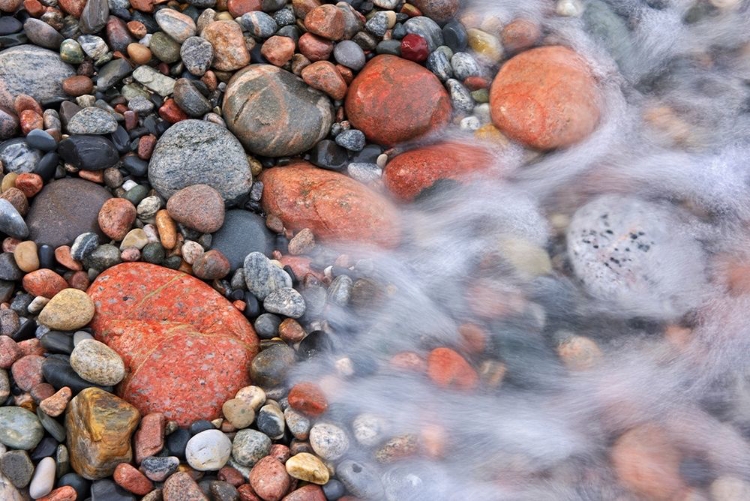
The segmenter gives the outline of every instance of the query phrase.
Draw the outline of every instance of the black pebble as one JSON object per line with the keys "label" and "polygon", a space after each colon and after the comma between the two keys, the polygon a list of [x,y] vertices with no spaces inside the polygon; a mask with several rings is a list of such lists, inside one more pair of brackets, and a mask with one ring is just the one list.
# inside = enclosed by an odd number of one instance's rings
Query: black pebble
{"label": "black pebble", "polygon": [[204,420],[199,420],[194,422],[190,425],[188,430],[192,436],[194,436],[201,432],[216,429],[214,425],[210,421]]}
{"label": "black pebble", "polygon": [[89,493],[91,485],[90,481],[73,472],[69,472],[61,477],[58,482],[58,487],[66,486],[70,486],[74,488],[77,494],[77,499],[86,499]]}
{"label": "black pebble", "polygon": [[346,168],[349,162],[349,158],[347,150],[339,146],[333,140],[325,139],[316,144],[310,151],[310,162],[319,167],[330,170],[340,171]]}
{"label": "black pebble", "polygon": [[178,429],[166,437],[166,448],[171,456],[175,456],[181,459],[185,460],[185,450],[188,442],[192,436],[188,430],[182,429]]}
{"label": "black pebble", "polygon": [[30,459],[35,463],[46,457],[50,457],[54,455],[59,444],[60,443],[52,437],[48,435],[44,436],[37,446],[31,451],[30,455]]}

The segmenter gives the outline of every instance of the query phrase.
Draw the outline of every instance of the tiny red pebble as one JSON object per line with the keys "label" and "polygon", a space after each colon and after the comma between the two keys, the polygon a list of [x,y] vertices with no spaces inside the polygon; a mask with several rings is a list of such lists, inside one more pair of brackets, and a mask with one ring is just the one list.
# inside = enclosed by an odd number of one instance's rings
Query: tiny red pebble
{"label": "tiny red pebble", "polygon": [[319,416],[327,410],[328,405],[326,397],[318,386],[313,383],[307,382],[303,382],[295,385],[290,391],[288,397],[289,405],[296,410],[313,417]]}
{"label": "tiny red pebble", "polygon": [[189,118],[185,112],[179,108],[175,101],[171,98],[166,100],[164,104],[160,107],[158,112],[160,117],[169,122],[173,124],[178,122]]}
{"label": "tiny red pebble", "polygon": [[421,62],[426,60],[429,54],[429,50],[427,42],[424,38],[416,34],[408,34],[402,39],[401,46],[401,54],[404,59],[410,60],[416,62]]}
{"label": "tiny red pebble", "polygon": [[469,90],[473,91],[481,89],[486,89],[490,87],[491,82],[483,77],[477,76],[470,76],[465,79],[463,83]]}

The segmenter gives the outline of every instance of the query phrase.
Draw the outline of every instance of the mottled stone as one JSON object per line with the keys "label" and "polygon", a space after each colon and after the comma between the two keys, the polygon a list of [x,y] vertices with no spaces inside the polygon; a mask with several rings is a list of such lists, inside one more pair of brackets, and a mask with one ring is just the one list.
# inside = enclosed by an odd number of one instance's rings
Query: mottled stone
{"label": "mottled stone", "polygon": [[61,291],[53,297],[40,313],[39,318],[40,323],[53,329],[67,331],[75,330],[86,326],[94,315],[94,305],[92,301],[85,292],[72,288],[68,288]]}
{"label": "mottled stone", "polygon": [[42,104],[48,104],[62,101],[66,97],[61,84],[65,78],[75,75],[75,70],[70,66],[62,62],[58,53],[30,45],[20,45],[0,52],[0,106],[12,108],[15,97],[21,93],[28,94]]}
{"label": "mottled stone", "polygon": [[19,407],[2,407],[0,410],[0,443],[10,448],[22,450],[33,450],[41,440],[44,434],[44,431],[36,415],[26,409]]}
{"label": "mottled stone", "polygon": [[204,184],[196,184],[179,190],[170,197],[167,204],[167,210],[172,218],[179,223],[202,233],[212,233],[220,229],[224,221],[224,203],[221,193],[211,186]]}
{"label": "mottled stone", "polygon": [[233,71],[247,66],[250,62],[250,54],[245,44],[243,34],[240,25],[233,21],[228,21],[221,20],[210,23],[206,26],[200,36],[209,41],[213,48],[214,53],[213,68],[222,71]]}

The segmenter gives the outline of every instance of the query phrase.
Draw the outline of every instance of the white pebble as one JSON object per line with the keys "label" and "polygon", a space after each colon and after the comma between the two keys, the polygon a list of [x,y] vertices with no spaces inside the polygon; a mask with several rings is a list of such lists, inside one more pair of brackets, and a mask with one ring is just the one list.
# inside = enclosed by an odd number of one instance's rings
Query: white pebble
{"label": "white pebble", "polygon": [[188,441],[185,452],[186,458],[190,466],[196,470],[201,471],[213,471],[218,470],[226,464],[231,454],[232,448],[232,442],[224,433],[219,430],[207,430],[197,434]]}
{"label": "white pebble", "polygon": [[384,169],[388,161],[388,157],[387,155],[383,153],[378,156],[376,160],[376,164],[382,169]]}
{"label": "white pebble", "polygon": [[187,263],[192,265],[204,252],[204,250],[202,246],[196,242],[188,240],[189,241],[185,241],[181,249],[183,258]]}
{"label": "white pebble", "polygon": [[349,448],[349,440],[344,430],[332,424],[326,423],[317,423],[311,429],[309,435],[310,445],[318,456],[325,460],[336,460],[343,456]]}
{"label": "white pebble", "polygon": [[122,184],[122,188],[127,192],[128,191],[139,184],[132,180],[127,180]]}
{"label": "white pebble", "polygon": [[28,306],[27,311],[32,314],[38,314],[50,300],[42,296],[36,296]]}
{"label": "white pebble", "polygon": [[51,457],[45,457],[38,463],[29,487],[29,494],[32,499],[38,499],[45,496],[51,492],[54,486],[56,465],[55,460]]}
{"label": "white pebble", "polygon": [[481,126],[480,120],[474,116],[469,116],[464,118],[460,122],[460,130],[466,130],[473,131],[479,129]]}
{"label": "white pebble", "polygon": [[76,346],[82,341],[89,339],[94,339],[93,336],[89,333],[85,331],[78,331],[74,333],[73,339],[74,347]]}
{"label": "white pebble", "polygon": [[584,7],[580,0],[559,0],[556,5],[556,13],[561,16],[568,17],[579,17],[583,14]]}

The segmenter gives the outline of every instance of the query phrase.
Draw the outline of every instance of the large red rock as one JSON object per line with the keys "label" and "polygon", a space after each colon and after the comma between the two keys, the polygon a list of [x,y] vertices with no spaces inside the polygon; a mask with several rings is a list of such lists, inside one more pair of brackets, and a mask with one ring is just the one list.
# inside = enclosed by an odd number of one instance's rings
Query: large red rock
{"label": "large red rock", "polygon": [[88,291],[96,306],[96,313],[92,325],[97,339],[104,342],[120,354],[126,366],[127,375],[117,388],[118,394],[137,408],[143,415],[158,412],[184,426],[198,419],[213,419],[219,417],[222,404],[233,397],[240,388],[248,385],[250,364],[258,349],[258,339],[251,325],[227,300],[204,283],[184,273],[144,263],[126,263],[109,269],[100,275]]}
{"label": "large red rock", "polygon": [[386,199],[351,178],[335,172],[317,168],[306,162],[300,161],[284,167],[275,168],[264,171],[260,177],[264,185],[262,200],[264,210],[282,220],[286,228],[295,231],[308,228],[312,230],[316,238],[325,241],[374,243],[381,246],[390,247],[398,245],[400,238],[399,214],[395,207]]}
{"label": "large red rock", "polygon": [[534,148],[545,150],[569,146],[580,141],[593,132],[600,118],[601,96],[595,80],[586,62],[572,50],[561,46],[548,46],[533,49],[523,52],[506,62],[496,76],[491,88],[490,99],[492,122],[507,136]]}
{"label": "large red rock", "polygon": [[464,179],[475,173],[489,169],[494,165],[496,161],[491,152],[484,148],[460,143],[444,142],[408,151],[397,156],[387,164],[384,172],[383,179],[385,186],[398,200],[406,202],[414,200],[422,191],[432,186],[437,181],[446,179],[457,180]]}
{"label": "large red rock", "polygon": [[388,146],[420,137],[436,130],[447,124],[451,115],[451,104],[449,95],[435,75],[419,64],[392,55],[379,55],[368,62],[351,84],[346,98],[345,109],[350,122],[358,129],[362,130],[371,141]]}

